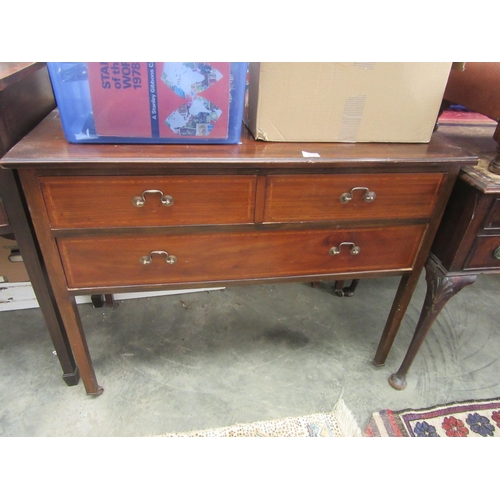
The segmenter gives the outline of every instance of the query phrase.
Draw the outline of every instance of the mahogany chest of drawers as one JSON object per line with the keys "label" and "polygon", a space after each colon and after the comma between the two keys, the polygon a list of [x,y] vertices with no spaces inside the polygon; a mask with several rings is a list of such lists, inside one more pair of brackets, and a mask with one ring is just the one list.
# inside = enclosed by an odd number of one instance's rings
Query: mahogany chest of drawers
{"label": "mahogany chest of drawers", "polygon": [[392,144],[269,143],[256,141],[244,130],[241,145],[75,145],[67,143],[62,133],[56,111],[2,159],[4,167],[17,169],[85,389],[90,394],[101,394],[74,299],[79,294],[99,293],[238,284],[366,278],[398,275],[402,278],[375,357],[375,364],[383,365],[412,295],[460,167],[475,164],[476,158],[439,139],[428,144]]}

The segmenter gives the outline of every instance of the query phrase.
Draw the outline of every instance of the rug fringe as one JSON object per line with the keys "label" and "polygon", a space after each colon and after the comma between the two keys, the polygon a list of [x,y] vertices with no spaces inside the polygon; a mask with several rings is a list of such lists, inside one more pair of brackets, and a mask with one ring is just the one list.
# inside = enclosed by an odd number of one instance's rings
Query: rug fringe
{"label": "rug fringe", "polygon": [[362,433],[360,428],[354,416],[345,403],[342,397],[343,391],[342,393],[334,406],[333,411],[335,415],[337,421],[344,437],[362,437]]}
{"label": "rug fringe", "polygon": [[330,413],[320,413],[295,417],[287,417],[265,421],[260,421],[249,423],[238,423],[230,426],[211,429],[206,429],[176,433],[169,433],[151,437],[364,437],[353,415],[346,405],[342,397],[343,390]]}

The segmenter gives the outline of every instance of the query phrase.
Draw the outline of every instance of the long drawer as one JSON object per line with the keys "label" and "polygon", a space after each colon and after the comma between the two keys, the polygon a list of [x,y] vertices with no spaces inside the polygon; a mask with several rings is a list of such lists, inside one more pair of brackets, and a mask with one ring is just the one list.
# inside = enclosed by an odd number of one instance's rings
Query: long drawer
{"label": "long drawer", "polygon": [[430,217],[433,212],[437,198],[437,193],[444,178],[442,173],[411,174],[378,174],[298,175],[272,175],[268,176],[264,217],[265,222],[323,221],[330,220],[352,220],[422,218]]}
{"label": "long drawer", "polygon": [[51,226],[56,229],[122,227],[210,224],[227,224],[250,223],[254,221],[256,176],[250,175],[191,175],[189,176],[76,176],[40,177],[40,183]]}
{"label": "long drawer", "polygon": [[107,236],[85,236],[62,238],[57,241],[69,288],[83,288],[103,285],[116,286],[151,284],[171,284],[195,282],[207,282],[295,276],[303,276],[353,272],[391,270],[411,270],[426,225],[341,230],[322,230],[212,232],[195,234],[157,235],[146,234]]}

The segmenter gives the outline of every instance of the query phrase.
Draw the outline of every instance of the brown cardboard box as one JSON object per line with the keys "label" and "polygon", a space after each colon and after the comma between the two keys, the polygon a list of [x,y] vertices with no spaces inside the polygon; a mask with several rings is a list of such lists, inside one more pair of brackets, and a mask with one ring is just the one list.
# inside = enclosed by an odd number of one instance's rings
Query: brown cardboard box
{"label": "brown cardboard box", "polygon": [[28,273],[27,272],[18,248],[16,240],[10,240],[0,236],[0,282],[16,283],[29,281]]}
{"label": "brown cardboard box", "polygon": [[387,142],[422,143],[429,142],[434,128],[452,63],[398,63],[357,63],[353,62],[333,63],[272,63],[264,62],[249,64],[249,81],[248,104],[245,117],[246,124],[256,139],[280,142]]}

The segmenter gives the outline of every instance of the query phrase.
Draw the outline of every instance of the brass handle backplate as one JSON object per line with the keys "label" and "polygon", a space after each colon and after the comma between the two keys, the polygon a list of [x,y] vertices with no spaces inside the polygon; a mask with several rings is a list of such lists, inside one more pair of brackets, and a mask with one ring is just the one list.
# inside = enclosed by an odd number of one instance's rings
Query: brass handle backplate
{"label": "brass handle backplate", "polygon": [[337,247],[331,247],[329,250],[329,254],[332,255],[337,255],[341,252],[341,248],[343,245],[347,245],[351,246],[351,247],[350,251],[351,255],[357,255],[359,254],[361,250],[359,246],[355,245],[355,243],[351,242],[343,242]]}
{"label": "brass handle backplate", "polygon": [[344,204],[350,202],[353,198],[353,192],[358,190],[362,190],[366,192],[363,196],[364,201],[368,202],[372,202],[376,197],[376,193],[374,191],[370,191],[369,188],[365,187],[353,187],[350,192],[343,193],[340,197],[340,202]]}
{"label": "brass handle backplate", "polygon": [[166,251],[151,251],[148,256],[143,256],[140,258],[140,262],[145,265],[148,265],[152,263],[152,257],[154,254],[159,255],[164,255],[167,264],[174,264],[177,262],[177,258],[173,255],[169,255]]}
{"label": "brass handle backplate", "polygon": [[139,208],[144,206],[146,201],[145,194],[160,194],[161,198],[160,198],[162,205],[166,206],[170,206],[174,204],[174,199],[168,195],[164,195],[163,191],[157,190],[145,190],[140,196],[136,196],[132,199],[132,203],[134,206]]}
{"label": "brass handle backplate", "polygon": [[493,257],[496,259],[500,260],[500,247],[498,247],[494,250],[493,255]]}

